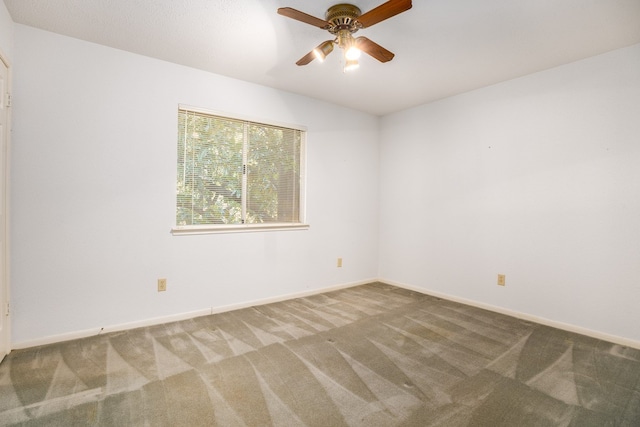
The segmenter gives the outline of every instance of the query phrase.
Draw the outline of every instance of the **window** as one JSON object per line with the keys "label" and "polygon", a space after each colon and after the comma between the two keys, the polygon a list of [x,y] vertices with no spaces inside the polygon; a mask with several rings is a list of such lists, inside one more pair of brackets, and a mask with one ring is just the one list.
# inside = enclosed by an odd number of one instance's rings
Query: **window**
{"label": "window", "polygon": [[259,229],[290,228],[305,228],[303,206],[304,151],[305,133],[303,129],[254,122],[212,114],[204,111],[180,106],[178,113],[178,143],[176,224],[173,233],[213,232],[218,231],[243,231]]}

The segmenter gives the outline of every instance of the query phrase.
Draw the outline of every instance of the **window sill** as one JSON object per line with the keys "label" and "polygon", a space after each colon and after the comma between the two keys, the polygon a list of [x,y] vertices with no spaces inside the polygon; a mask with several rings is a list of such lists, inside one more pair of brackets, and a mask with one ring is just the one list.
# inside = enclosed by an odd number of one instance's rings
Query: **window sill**
{"label": "window sill", "polygon": [[186,226],[176,226],[171,229],[171,233],[174,235],[185,235],[208,234],[231,233],[259,232],[278,231],[307,230],[311,227],[307,224],[292,224],[279,223],[275,224],[245,224],[223,225],[208,225]]}

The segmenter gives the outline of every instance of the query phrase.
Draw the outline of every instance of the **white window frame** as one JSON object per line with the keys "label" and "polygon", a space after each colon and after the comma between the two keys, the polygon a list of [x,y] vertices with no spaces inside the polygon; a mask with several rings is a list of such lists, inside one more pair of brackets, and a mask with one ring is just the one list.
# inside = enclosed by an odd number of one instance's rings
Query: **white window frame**
{"label": "white window frame", "polygon": [[[224,233],[260,232],[273,231],[306,230],[310,228],[306,221],[306,136],[307,128],[304,126],[253,118],[246,116],[221,112],[182,104],[178,104],[178,111],[182,110],[236,120],[248,122],[292,129],[301,131],[300,156],[300,191],[299,222],[295,223],[271,223],[225,224],[189,225],[184,226],[174,225],[171,230],[172,235],[190,235]],[[176,199],[173,203],[174,211],[174,221],[175,219]],[[177,183],[177,174],[173,182]]]}

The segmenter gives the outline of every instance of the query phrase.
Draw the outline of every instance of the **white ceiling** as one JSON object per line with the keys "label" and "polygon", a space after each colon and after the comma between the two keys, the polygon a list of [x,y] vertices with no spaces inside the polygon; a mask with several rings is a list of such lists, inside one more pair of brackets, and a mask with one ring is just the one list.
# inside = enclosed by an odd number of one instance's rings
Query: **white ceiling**
{"label": "white ceiling", "polygon": [[[300,68],[294,63],[321,42],[333,38],[327,31],[278,15],[276,9],[288,6],[323,19],[326,8],[338,2],[330,0],[3,0],[15,22],[124,50],[320,99],[377,115],[383,115],[424,103],[581,59],[640,42],[640,0],[414,0],[412,9],[358,32],[397,54],[392,61],[384,64],[364,55],[359,70],[346,74],[342,72],[340,54],[334,51],[324,63],[313,62]],[[352,0],[365,13],[385,0]]]}

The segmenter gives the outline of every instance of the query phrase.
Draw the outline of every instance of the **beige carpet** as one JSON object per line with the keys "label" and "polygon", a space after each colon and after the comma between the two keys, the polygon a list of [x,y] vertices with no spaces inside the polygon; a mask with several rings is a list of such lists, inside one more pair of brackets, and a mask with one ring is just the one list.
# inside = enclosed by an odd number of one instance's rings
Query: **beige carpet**
{"label": "beige carpet", "polygon": [[432,426],[640,426],[640,351],[381,284],[375,283],[329,293],[173,323],[12,352],[0,366],[0,425],[54,426]]}

